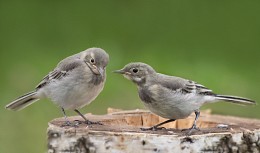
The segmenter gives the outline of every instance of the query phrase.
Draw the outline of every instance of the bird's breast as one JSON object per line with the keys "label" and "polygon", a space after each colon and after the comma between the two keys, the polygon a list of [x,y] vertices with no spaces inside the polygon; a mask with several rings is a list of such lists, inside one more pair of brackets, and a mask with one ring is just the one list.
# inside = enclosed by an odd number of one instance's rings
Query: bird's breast
{"label": "bird's breast", "polygon": [[[106,78],[104,78],[100,75],[93,74],[89,82],[91,84],[97,85],[101,84],[104,80]],[[105,77],[105,76],[104,75],[104,77]]]}
{"label": "bird's breast", "polygon": [[58,80],[51,83],[47,86],[43,90],[46,96],[47,97],[51,99],[55,104],[57,104],[65,109],[76,109],[81,108],[86,105],[93,101],[99,94],[103,89],[105,80],[103,80],[89,71],[84,73],[84,71],[76,71],[79,73],[71,73],[61,80]]}
{"label": "bird's breast", "polygon": [[141,100],[146,103],[152,103],[154,100],[152,91],[150,91],[148,87],[142,87],[144,88],[139,88],[139,89],[138,93]]}

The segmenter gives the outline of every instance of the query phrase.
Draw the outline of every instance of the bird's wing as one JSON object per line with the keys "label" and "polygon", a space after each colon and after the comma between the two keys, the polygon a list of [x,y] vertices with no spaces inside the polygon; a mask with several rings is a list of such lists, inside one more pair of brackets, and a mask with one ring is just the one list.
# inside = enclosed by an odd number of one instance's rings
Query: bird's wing
{"label": "bird's wing", "polygon": [[193,81],[177,77],[164,75],[160,74],[160,79],[160,83],[162,86],[171,90],[186,93],[195,93],[203,95],[215,95],[212,91],[204,86]]}
{"label": "bird's wing", "polygon": [[70,57],[63,60],[58,64],[56,68],[43,78],[41,82],[36,86],[36,89],[39,89],[43,87],[52,81],[59,80],[66,76],[69,72],[82,65],[84,62],[77,58],[74,58]]}
{"label": "bird's wing", "polygon": [[186,84],[185,84],[184,88],[182,88],[183,91],[189,93],[196,93],[202,95],[215,95],[211,89],[209,89],[206,87],[200,84],[190,80],[187,80]]}

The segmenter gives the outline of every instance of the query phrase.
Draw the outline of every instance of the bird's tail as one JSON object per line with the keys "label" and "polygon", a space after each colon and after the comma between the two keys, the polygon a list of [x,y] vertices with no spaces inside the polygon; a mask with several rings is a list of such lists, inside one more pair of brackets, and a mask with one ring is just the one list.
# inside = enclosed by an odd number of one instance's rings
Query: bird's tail
{"label": "bird's tail", "polygon": [[216,95],[217,100],[223,100],[228,102],[240,104],[245,105],[253,105],[257,103],[253,100],[241,97],[226,95]]}
{"label": "bird's tail", "polygon": [[27,93],[21,96],[12,102],[5,106],[5,108],[11,110],[18,111],[30,105],[40,99],[36,97],[36,91],[32,91],[32,92]]}

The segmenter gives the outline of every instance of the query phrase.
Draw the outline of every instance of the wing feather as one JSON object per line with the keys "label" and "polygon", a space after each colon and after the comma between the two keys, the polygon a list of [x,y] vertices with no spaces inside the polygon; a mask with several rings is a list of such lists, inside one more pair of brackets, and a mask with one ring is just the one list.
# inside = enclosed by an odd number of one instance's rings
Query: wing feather
{"label": "wing feather", "polygon": [[159,83],[164,87],[174,91],[179,91],[185,93],[196,93],[202,95],[215,95],[212,90],[211,90],[200,84],[190,80],[184,79],[179,77],[169,76],[161,74],[159,74],[159,78],[161,78]]}
{"label": "wing feather", "polygon": [[84,62],[77,58],[78,59],[73,59],[73,57],[68,57],[59,63],[56,68],[43,78],[41,82],[36,86],[36,90],[37,89],[41,88],[48,84],[52,81],[59,80],[65,77],[69,74],[69,72],[82,65]]}

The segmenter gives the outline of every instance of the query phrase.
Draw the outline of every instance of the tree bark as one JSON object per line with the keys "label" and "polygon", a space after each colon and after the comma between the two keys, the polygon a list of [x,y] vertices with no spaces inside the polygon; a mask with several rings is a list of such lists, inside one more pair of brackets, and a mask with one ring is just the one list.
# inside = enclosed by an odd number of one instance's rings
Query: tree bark
{"label": "tree bark", "polygon": [[[165,125],[166,129],[154,131],[144,131],[140,130],[140,127],[149,127],[166,120],[164,119],[144,110],[138,110],[124,111],[113,109],[108,109],[108,115],[95,115],[87,114],[86,117],[92,121],[101,121],[103,125],[92,124],[94,125],[79,124],[78,127],[60,127],[64,122],[64,118],[59,118],[55,119],[49,123],[48,132],[48,152],[51,153],[63,152],[82,153],[136,153],[140,152],[142,153],[159,152],[163,153],[184,152],[249,152],[257,153],[260,152],[260,120],[235,117],[230,116],[212,115],[207,112],[202,112],[197,124],[200,129],[199,131],[194,131],[191,135],[187,135],[187,131],[183,131],[180,129],[191,128],[195,115],[192,115],[186,119],[182,119]],[[83,120],[78,116],[73,117],[69,117],[69,121],[79,120]]]}

